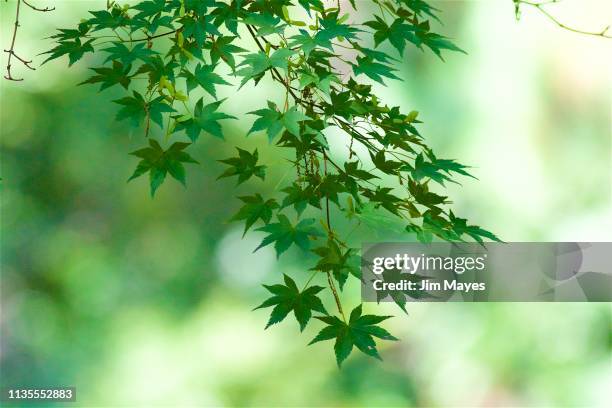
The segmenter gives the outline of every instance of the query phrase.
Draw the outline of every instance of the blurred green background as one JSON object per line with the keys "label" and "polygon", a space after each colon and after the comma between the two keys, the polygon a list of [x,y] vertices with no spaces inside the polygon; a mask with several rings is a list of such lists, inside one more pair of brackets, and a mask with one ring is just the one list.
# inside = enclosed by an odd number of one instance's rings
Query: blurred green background
{"label": "blurred green background", "polygon": [[[240,205],[235,195],[263,189],[257,181],[235,189],[233,181],[214,181],[223,168],[215,160],[233,155],[232,145],[261,149],[264,163],[274,166],[263,193],[268,193],[287,174],[282,151],[266,145],[265,135],[244,136],[253,119],[243,115],[278,96],[268,82],[237,94],[225,88],[226,109],[242,119],[225,124],[229,144],[203,136],[192,151],[202,165],[189,168],[187,190],[168,180],[151,201],[145,178],[126,184],[137,160],[125,154],[146,144],[140,134],[115,121],[117,89],[98,94],[93,87],[76,87],[96,61],[90,58],[67,71],[65,59],[30,72],[17,68],[26,80],[20,83],[1,82],[2,210],[2,256],[1,373],[3,386],[76,385],[79,406],[592,406],[609,406],[612,381],[612,312],[609,304],[411,304],[408,317],[391,305],[366,304],[366,310],[396,315],[387,326],[402,341],[380,345],[384,363],[354,353],[339,371],[335,365],[331,342],[305,346],[318,330],[315,323],[302,335],[292,318],[265,331],[267,311],[249,311],[266,296],[260,284],[278,282],[282,272],[289,272],[300,282],[306,281],[308,258],[294,250],[278,263],[271,248],[252,253],[262,236],[254,233],[241,240],[241,225],[226,222]],[[377,90],[387,103],[421,111],[422,132],[440,156],[472,165],[479,181],[469,180],[450,190],[455,212],[511,241],[610,241],[612,237],[611,160],[611,41],[564,32],[530,9],[517,24],[511,0],[432,2],[443,11],[440,32],[453,38],[469,55],[448,54],[444,64],[432,54],[408,51],[399,74],[405,80]],[[105,7],[101,1],[56,1],[57,10],[42,17],[25,11],[17,44],[23,55],[34,55],[51,47],[42,39],[58,27],[72,26],[86,15],[86,10]],[[553,8],[558,17],[581,27],[598,29],[610,23],[611,2],[568,0]],[[8,44],[15,2],[0,3],[3,48]],[[345,296],[358,303],[359,287],[348,285]],[[332,146],[343,148],[342,136],[331,134]],[[356,240],[372,238],[372,232],[358,230]],[[376,239],[387,240],[395,235],[382,231]]]}

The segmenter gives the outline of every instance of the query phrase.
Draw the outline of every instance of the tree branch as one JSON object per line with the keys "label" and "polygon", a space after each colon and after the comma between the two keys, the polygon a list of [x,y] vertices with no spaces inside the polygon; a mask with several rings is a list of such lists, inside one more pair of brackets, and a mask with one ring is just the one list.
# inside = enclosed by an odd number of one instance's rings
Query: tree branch
{"label": "tree branch", "polygon": [[[12,38],[11,45],[9,49],[4,51],[8,53],[7,73],[4,77],[5,79],[13,81],[22,81],[24,78],[13,78],[11,71],[11,60],[14,55],[17,59],[14,50],[18,30],[19,24],[19,16],[20,12],[21,0],[17,0],[17,4],[14,25],[13,33]],[[23,62],[19,57],[18,59]],[[27,66],[29,64],[24,64]]]}
{"label": "tree branch", "polygon": [[51,7],[39,8],[34,6],[25,0],[17,0],[13,32],[10,48],[4,50],[8,55],[8,59],[6,68],[7,72],[4,76],[5,79],[13,81],[23,81],[23,78],[14,78],[11,71],[12,66],[11,62],[13,57],[22,63],[27,68],[31,70],[35,70],[35,68],[31,66],[32,60],[27,60],[19,56],[15,51],[15,45],[19,26],[19,20],[22,1],[27,6],[33,10],[41,12],[48,12],[56,9],[55,7],[49,8]]}
{"label": "tree branch", "polygon": [[554,23],[559,27],[566,30],[576,33],[593,36],[605,38],[612,38],[608,33],[610,26],[606,26],[603,30],[595,32],[591,31],[587,31],[571,27],[561,22],[554,16],[545,9],[545,6],[551,4],[560,2],[557,0],[551,0],[539,3],[526,0],[513,0],[515,5],[517,17],[518,18],[520,11],[520,5],[525,5],[533,7],[540,11],[542,14]]}
{"label": "tree branch", "polygon": [[26,0],[22,0],[25,5],[36,11],[43,12],[47,12],[55,10],[55,7],[51,7],[39,8],[31,4],[27,1]]}

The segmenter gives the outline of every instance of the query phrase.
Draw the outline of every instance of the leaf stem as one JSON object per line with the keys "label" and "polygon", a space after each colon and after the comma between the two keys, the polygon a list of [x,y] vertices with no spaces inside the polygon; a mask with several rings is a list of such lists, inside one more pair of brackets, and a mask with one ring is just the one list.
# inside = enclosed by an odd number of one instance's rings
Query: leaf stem
{"label": "leaf stem", "polygon": [[338,293],[332,278],[331,274],[328,270],[327,273],[328,283],[333,294],[337,308],[344,322],[346,323],[346,319],[339,297]]}
{"label": "leaf stem", "polygon": [[308,287],[310,283],[313,279],[315,275],[319,272],[318,270],[314,270],[312,274],[310,275],[309,279],[308,279],[303,287],[302,292]]}
{"label": "leaf stem", "polygon": [[[330,271],[326,271],[329,285],[332,292],[339,312],[342,317],[343,321],[346,322],[346,318],[344,314],[342,306],[336,287],[331,275]],[[333,240],[334,236],[331,225],[330,213],[329,204],[329,198],[326,194],[325,201],[326,199],[326,219],[329,238]],[[327,177],[327,155],[325,151],[323,151],[324,163],[324,173]]]}

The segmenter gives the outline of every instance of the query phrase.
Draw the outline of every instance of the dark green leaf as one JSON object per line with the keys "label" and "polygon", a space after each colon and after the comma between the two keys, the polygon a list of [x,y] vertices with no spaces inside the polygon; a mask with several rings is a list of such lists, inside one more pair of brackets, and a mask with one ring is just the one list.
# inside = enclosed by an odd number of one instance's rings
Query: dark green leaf
{"label": "dark green leaf", "polygon": [[325,288],[318,286],[311,286],[301,291],[290,277],[285,274],[284,277],[285,285],[276,284],[271,286],[265,285],[263,286],[274,295],[254,309],[265,308],[274,306],[266,328],[276,323],[281,322],[292,310],[300,327],[300,331],[303,331],[311,317],[313,311],[327,315],[327,312],[317,294]]}
{"label": "dark green leaf", "polygon": [[347,323],[334,316],[332,317],[314,317],[326,323],[328,326],[321,330],[319,333],[309,344],[313,344],[322,341],[335,339],[335,344],[334,348],[338,367],[348,356],[354,347],[356,347],[365,354],[380,359],[374,337],[385,340],[398,340],[384,329],[376,325],[392,316],[362,315],[361,304],[351,312],[349,322]]}
{"label": "dark green leaf", "polygon": [[315,219],[302,219],[297,225],[293,225],[286,216],[278,213],[277,217],[279,222],[275,223],[271,223],[256,230],[269,233],[256,249],[257,250],[273,243],[278,257],[284,252],[293,244],[307,251],[310,247],[310,240],[324,235],[314,226]]}
{"label": "dark green leaf", "polygon": [[190,139],[195,142],[202,131],[209,133],[218,138],[223,139],[222,128],[218,121],[225,119],[236,119],[236,117],[217,111],[219,107],[225,99],[205,105],[204,106],[202,97],[195,105],[193,117],[182,120],[178,120],[175,131],[179,131],[184,130]]}
{"label": "dark green leaf", "polygon": [[244,196],[239,198],[244,204],[238,212],[231,219],[232,221],[241,220],[245,220],[245,227],[243,235],[245,234],[256,221],[261,220],[266,224],[270,222],[274,210],[279,207],[278,203],[274,199],[264,200],[262,196],[257,192],[254,196]]}
{"label": "dark green leaf", "polygon": [[239,156],[221,160],[219,161],[230,166],[225,172],[221,174],[218,178],[222,178],[234,176],[238,176],[238,184],[240,184],[254,176],[258,177],[263,181],[265,178],[265,174],[266,166],[261,165],[257,165],[258,159],[258,152],[256,148],[252,154],[243,149],[237,148]]}

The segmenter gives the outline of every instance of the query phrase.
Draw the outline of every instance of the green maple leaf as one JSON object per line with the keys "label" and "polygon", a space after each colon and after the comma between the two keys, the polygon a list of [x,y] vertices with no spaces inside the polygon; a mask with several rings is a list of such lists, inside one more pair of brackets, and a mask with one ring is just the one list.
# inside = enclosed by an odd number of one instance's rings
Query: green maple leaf
{"label": "green maple leaf", "polygon": [[337,75],[327,72],[328,71],[317,73],[313,72],[309,70],[302,70],[298,73],[300,74],[299,79],[300,88],[304,88],[308,86],[313,86],[321,91],[327,95],[330,95],[332,82],[335,83],[341,83],[341,82]]}
{"label": "green maple leaf", "polygon": [[267,225],[270,221],[273,214],[273,210],[279,207],[279,206],[275,199],[264,200],[260,193],[256,193],[255,195],[238,197],[244,204],[240,209],[230,220],[231,221],[245,220],[245,228],[243,233],[243,237],[256,221],[261,220]]}
{"label": "green maple leaf", "polygon": [[430,5],[423,0],[398,0],[404,4],[413,11],[416,15],[420,16],[424,14],[428,15],[438,20],[437,16],[435,14],[436,11],[440,11],[438,9]]}
{"label": "green maple leaf", "polygon": [[397,161],[389,160],[386,159],[385,150],[379,150],[375,155],[370,152],[370,156],[373,163],[378,169],[385,173],[390,174],[396,174],[397,169],[401,167],[401,163]]}
{"label": "green maple leaf", "polygon": [[342,183],[341,183],[338,175],[329,174],[323,177],[320,183],[317,187],[318,192],[321,196],[325,197],[337,205],[338,205],[338,194],[346,192],[346,186]]}
{"label": "green maple leaf", "polygon": [[109,53],[105,61],[105,63],[110,61],[117,60],[121,62],[125,65],[129,65],[138,60],[147,63],[151,62],[151,59],[158,53],[150,49],[146,48],[146,44],[143,42],[138,43],[131,48],[129,48],[124,44],[119,42],[112,45],[113,46],[100,50]]}
{"label": "green maple leaf", "polygon": [[223,139],[223,135],[221,125],[219,124],[219,120],[228,119],[236,119],[236,117],[217,111],[219,107],[224,101],[225,99],[221,100],[205,105],[203,103],[203,97],[195,105],[193,117],[182,120],[179,119],[175,129],[177,131],[185,130],[188,137],[195,142],[202,131],[207,132],[218,138]]}
{"label": "green maple leaf", "polygon": [[388,187],[384,187],[376,186],[376,190],[365,189],[362,194],[369,199],[371,203],[373,203],[386,209],[393,214],[398,215],[399,206],[402,201],[400,198],[392,194],[393,189]]}
{"label": "green maple leaf", "polygon": [[173,17],[169,15],[164,15],[158,14],[150,18],[143,18],[135,17],[131,22],[131,27],[134,31],[138,30],[142,30],[148,34],[152,34],[156,33],[159,28],[164,27],[170,30],[174,30]]}
{"label": "green maple leaf", "polygon": [[203,48],[207,35],[221,35],[221,34],[213,23],[213,18],[205,13],[194,15],[196,17],[186,16],[180,20],[183,25],[183,35],[188,38],[193,37],[198,47]]}
{"label": "green maple leaf", "polygon": [[370,58],[374,61],[378,61],[384,63],[396,63],[397,61],[396,59],[383,52],[377,51],[373,49],[361,46],[356,44],[355,48],[366,57]]}
{"label": "green maple leaf", "polygon": [[282,203],[282,208],[292,205],[299,216],[306,208],[308,204],[309,204],[316,208],[321,209],[320,197],[316,194],[314,186],[308,184],[303,187],[298,183],[293,183],[292,185],[287,187],[282,190],[286,195]]}
{"label": "green maple leaf", "polygon": [[174,60],[170,60],[166,64],[160,55],[156,55],[151,58],[149,62],[140,66],[134,75],[142,73],[148,74],[150,83],[156,83],[160,82],[161,78],[164,77],[172,82],[174,82],[176,78],[175,71],[180,65]]}
{"label": "green maple leaf", "polygon": [[186,78],[187,92],[190,93],[191,91],[199,86],[201,87],[217,100],[215,84],[228,85],[232,85],[226,81],[219,75],[214,72],[215,66],[213,65],[206,65],[198,64],[195,69],[193,74],[186,70],[182,72],[180,76]]}
{"label": "green maple leaf", "polygon": [[87,23],[92,26],[94,31],[105,29],[114,29],[127,25],[128,19],[121,9],[118,7],[114,7],[109,11],[105,10],[93,11],[89,11],[94,17],[88,20]]}
{"label": "green maple leaf", "polygon": [[322,0],[298,0],[298,2],[307,12],[310,17],[311,14],[311,10],[318,11],[320,12],[325,10],[324,4],[323,4]]}
{"label": "green maple leaf", "polygon": [[165,179],[167,173],[184,185],[186,184],[185,169],[182,163],[192,163],[196,164],[199,163],[183,150],[191,144],[177,142],[173,144],[166,151],[153,139],[149,139],[149,147],[137,150],[129,154],[142,158],[138,164],[136,169],[132,175],[128,180],[128,182],[148,172],[150,176],[150,182],[151,196],[153,197],[156,191]]}
{"label": "green maple leaf", "polygon": [[420,204],[426,206],[430,208],[435,208],[439,205],[444,203],[447,201],[447,197],[439,195],[429,191],[429,189],[426,183],[422,184],[417,183],[413,180],[409,180],[408,188],[410,193],[415,200]]}
{"label": "green maple leaf", "polygon": [[287,24],[281,24],[281,19],[268,13],[252,13],[247,16],[243,19],[244,23],[257,27],[257,34],[260,36],[282,33],[286,25]]}
{"label": "green maple leaf", "polygon": [[357,219],[362,224],[375,232],[384,231],[390,231],[396,234],[400,234],[404,231],[404,227],[398,221],[396,217],[382,211],[376,203],[369,202],[357,206],[354,211],[349,213],[349,217]]}
{"label": "green maple leaf", "polygon": [[131,69],[131,66],[124,66],[120,61],[113,61],[112,68],[101,67],[97,68],[90,68],[97,74],[82,82],[78,85],[86,84],[101,83],[100,90],[101,91],[118,84],[127,90],[131,80],[129,73]]}
{"label": "green maple leaf", "polygon": [[275,223],[271,223],[256,230],[269,233],[255,250],[256,251],[263,247],[273,243],[278,257],[284,252],[293,244],[307,251],[310,247],[310,239],[322,236],[324,235],[314,226],[315,220],[311,218],[301,220],[295,227],[284,214],[278,214],[277,217],[279,222]]}
{"label": "green maple leaf", "polygon": [[137,127],[148,117],[159,126],[163,128],[163,113],[167,113],[176,111],[164,101],[164,97],[160,96],[152,100],[147,102],[139,92],[133,91],[133,97],[125,97],[114,101],[114,102],[123,106],[119,111],[117,115],[117,120],[129,119],[132,123],[133,126]]}
{"label": "green maple leaf", "polygon": [[319,33],[321,39],[328,39],[330,40],[339,37],[346,39],[354,39],[361,30],[358,29],[350,25],[340,23],[338,17],[338,11],[333,13],[329,13],[325,18],[321,18],[319,21],[321,25],[321,29]]}
{"label": "green maple leaf", "polygon": [[187,12],[192,11],[197,15],[206,15],[208,7],[211,7],[218,3],[214,0],[183,0],[183,3]]}
{"label": "green maple leaf", "polygon": [[52,54],[42,63],[44,64],[50,61],[58,58],[64,55],[68,55],[69,59],[69,66],[73,65],[76,62],[81,59],[86,52],[95,52],[92,43],[95,39],[90,39],[83,43],[82,44],[80,38],[76,38],[72,40],[59,41],[59,45],[48,51],[41,54]]}
{"label": "green maple leaf", "polygon": [[317,254],[320,258],[316,266],[311,269],[326,272],[331,272],[342,290],[349,274],[358,277],[360,276],[359,264],[355,265],[354,249],[350,249],[342,250],[338,244],[333,240],[328,240],[327,245],[315,248],[313,252]]}
{"label": "green maple leaf", "polygon": [[269,62],[270,67],[279,68],[286,70],[289,63],[289,58],[297,53],[297,51],[290,48],[279,48],[273,52],[268,59],[268,64]]}
{"label": "green maple leaf", "polygon": [[297,53],[297,51],[289,48],[278,48],[271,54],[268,60],[270,67],[280,68],[286,70],[288,66],[288,62],[289,58]]}
{"label": "green maple leaf", "polygon": [[331,51],[333,51],[333,47],[330,39],[325,33],[319,32],[312,36],[305,29],[300,29],[299,34],[295,35],[290,38],[292,41],[288,46],[292,48],[297,47],[304,52],[306,57],[310,56],[311,51],[318,47],[329,49]]}
{"label": "green maple leaf", "polygon": [[444,181],[456,182],[452,180],[445,174],[433,163],[425,161],[425,160],[422,154],[418,154],[415,160],[414,168],[408,164],[404,164],[404,169],[410,170],[415,180],[419,181],[423,179],[428,177],[442,185],[444,185]]}
{"label": "green maple leaf", "polygon": [[460,48],[453,43],[447,38],[435,33],[429,33],[422,34],[416,34],[420,38],[412,42],[417,43],[420,41],[432,50],[439,58],[443,60],[441,53],[442,50],[448,50],[455,51],[467,54],[464,50]]}
{"label": "green maple leaf", "polygon": [[219,161],[230,166],[227,170],[218,177],[217,179],[234,176],[238,176],[238,184],[240,184],[254,176],[258,177],[263,181],[265,178],[265,174],[266,166],[262,165],[257,165],[258,159],[258,152],[256,148],[252,154],[243,149],[237,148],[239,156],[230,158]]}
{"label": "green maple leaf", "polygon": [[323,328],[309,344],[313,344],[322,341],[335,339],[334,349],[338,366],[348,357],[354,347],[356,347],[365,354],[380,359],[374,337],[386,340],[399,340],[384,329],[377,325],[392,316],[362,315],[362,306],[358,305],[350,314],[349,322],[346,323],[335,316],[314,316],[328,325],[327,327]]}
{"label": "green maple leaf", "polygon": [[234,54],[246,52],[246,50],[231,43],[238,37],[235,36],[219,36],[213,41],[205,44],[205,48],[210,49],[210,54],[213,65],[215,64],[221,59],[231,67],[232,71],[236,69],[236,64]]}
{"label": "green maple leaf", "polygon": [[136,15],[137,18],[143,18],[150,17],[168,10],[168,5],[166,0],[150,0],[139,3],[131,8],[135,9],[140,11]]}
{"label": "green maple leaf", "polygon": [[276,137],[283,127],[281,119],[283,115],[277,109],[275,103],[268,101],[268,108],[261,109],[248,113],[259,116],[255,121],[247,134],[247,135],[258,131],[265,130],[271,143],[275,137]]}
{"label": "green maple leaf", "polygon": [[475,178],[464,169],[470,168],[453,160],[441,159],[436,158],[434,154],[430,150],[426,150],[427,158],[431,161],[426,161],[424,155],[420,153],[415,157],[414,167],[405,162],[401,169],[411,172],[415,180],[418,181],[428,177],[440,184],[443,185],[445,181],[449,181],[458,185],[458,183],[450,178],[451,173],[456,173],[474,178]]}
{"label": "green maple leaf", "polygon": [[298,110],[298,106],[294,106],[282,114],[282,123],[285,129],[295,136],[299,136],[300,132],[300,122],[309,119],[307,115]]}
{"label": "green maple leaf", "polygon": [[277,135],[284,129],[285,129],[295,136],[300,136],[300,122],[310,119],[307,115],[299,111],[297,106],[294,106],[285,112],[280,112],[273,102],[268,101],[268,108],[266,108],[248,113],[259,116],[255,121],[247,134],[263,130],[265,130],[271,143]]}
{"label": "green maple leaf", "polygon": [[190,41],[189,39],[185,39],[180,45],[179,42],[174,43],[168,52],[167,56],[172,58],[172,60],[177,61],[177,56],[181,67],[184,67],[193,61],[197,60],[205,62],[203,51],[204,48],[199,46],[195,41]]}
{"label": "green maple leaf", "polygon": [[[422,220],[422,226],[420,231],[417,230],[417,237],[421,242],[428,243],[432,242],[434,235],[451,242],[458,241],[462,241],[461,236],[452,230],[452,224],[442,216],[440,212],[438,211],[427,210],[423,215]],[[413,228],[410,224],[406,230],[412,230]]]}
{"label": "green maple leaf", "polygon": [[217,8],[210,13],[214,18],[214,24],[218,27],[224,24],[229,31],[238,37],[238,19],[241,14],[241,4],[242,0],[240,0],[229,4],[216,2]]}
{"label": "green maple leaf", "polygon": [[482,244],[484,237],[493,241],[502,242],[502,240],[492,233],[478,226],[468,225],[466,219],[456,217],[451,210],[449,213],[449,220],[455,233],[459,236],[461,236],[464,234],[468,235],[478,242]]}
{"label": "green maple leaf", "polygon": [[384,64],[376,62],[370,57],[357,57],[357,64],[351,63],[355,75],[364,74],[374,80],[384,85],[383,77],[394,79],[400,79],[393,74],[394,69]]}
{"label": "green maple leaf", "polygon": [[77,29],[58,29],[59,32],[50,36],[49,38],[57,39],[58,41],[71,40],[69,39],[81,38],[87,35],[91,28],[90,24],[86,21],[80,23],[77,27]]}
{"label": "green maple leaf", "polygon": [[357,178],[361,180],[370,180],[378,177],[371,173],[365,170],[359,169],[359,161],[352,162],[345,162],[344,167],[346,174]]}
{"label": "green maple leaf", "polygon": [[382,19],[378,16],[375,16],[376,20],[366,22],[364,24],[374,29],[375,31],[374,35],[375,45],[377,46],[386,40],[388,40],[398,51],[400,55],[403,55],[407,39],[407,35],[412,31],[412,32],[416,31],[416,27],[406,24],[402,18],[397,18],[390,26]]}
{"label": "green maple leaf", "polygon": [[406,31],[402,34],[406,40],[414,44],[418,48],[422,50],[424,45],[431,49],[439,58],[443,60],[441,53],[442,50],[448,50],[466,53],[465,51],[458,47],[447,38],[438,34],[434,33],[430,31],[429,21],[424,21],[415,26],[412,26],[410,31]]}
{"label": "green maple leaf", "polygon": [[443,159],[438,159],[430,149],[426,149],[425,152],[427,156],[436,167],[440,170],[450,175],[452,172],[456,173],[476,179],[477,178],[466,171],[469,167],[461,164],[453,160]]}
{"label": "green maple leaf", "polygon": [[288,275],[284,274],[284,279],[285,285],[278,284],[274,285],[263,285],[266,289],[274,295],[253,310],[274,306],[265,329],[272,325],[283,321],[292,310],[300,327],[300,331],[303,331],[311,317],[313,311],[327,315],[328,314],[321,301],[316,295],[325,288],[318,286],[310,286],[301,292],[295,283]]}
{"label": "green maple leaf", "polygon": [[242,62],[237,67],[245,67],[236,72],[236,75],[243,77],[241,83],[241,87],[252,78],[256,78],[263,74],[267,70],[273,68],[287,69],[290,57],[298,52],[289,48],[278,48],[269,56],[264,52],[262,51],[245,55]]}

